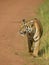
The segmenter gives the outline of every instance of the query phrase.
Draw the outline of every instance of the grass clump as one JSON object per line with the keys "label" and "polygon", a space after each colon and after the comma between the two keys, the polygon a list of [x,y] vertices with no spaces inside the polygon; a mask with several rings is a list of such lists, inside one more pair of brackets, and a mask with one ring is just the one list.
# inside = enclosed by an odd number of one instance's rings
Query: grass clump
{"label": "grass clump", "polygon": [[41,47],[39,48],[44,49],[45,52],[44,57],[48,57],[49,59],[49,0],[47,0],[43,3],[45,4],[42,4],[39,8],[38,13],[37,11],[38,17],[40,20],[42,24],[43,28],[43,35],[41,39]]}

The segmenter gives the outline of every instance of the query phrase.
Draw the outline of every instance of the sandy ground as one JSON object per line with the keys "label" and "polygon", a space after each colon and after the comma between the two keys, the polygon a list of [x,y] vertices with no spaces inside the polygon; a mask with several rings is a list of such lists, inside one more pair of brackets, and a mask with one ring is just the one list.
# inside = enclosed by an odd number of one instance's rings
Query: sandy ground
{"label": "sandy ground", "polygon": [[36,13],[35,13],[38,7],[43,1],[44,0],[0,0],[0,65],[25,65],[26,63],[26,59],[23,58],[21,54],[21,53],[25,51],[25,47],[26,49],[27,47],[28,46],[23,43],[27,40],[23,38],[19,35],[18,31],[20,26],[20,23],[17,21],[20,21],[24,18],[28,19],[36,15]]}

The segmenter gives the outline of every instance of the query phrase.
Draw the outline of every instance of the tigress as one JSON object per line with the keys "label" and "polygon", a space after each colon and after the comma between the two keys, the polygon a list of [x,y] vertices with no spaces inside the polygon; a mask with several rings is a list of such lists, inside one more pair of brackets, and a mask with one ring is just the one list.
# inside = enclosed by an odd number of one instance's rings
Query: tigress
{"label": "tigress", "polygon": [[[43,28],[40,21],[36,18],[34,18],[32,19],[27,22],[25,21],[27,20],[23,19],[23,24],[19,31],[21,33],[19,34],[25,35],[26,34],[28,42],[28,46],[29,52],[30,54],[31,52],[34,57],[38,56],[39,49],[40,43],[40,39],[43,33]],[[33,47],[33,48],[32,49],[32,47]]]}

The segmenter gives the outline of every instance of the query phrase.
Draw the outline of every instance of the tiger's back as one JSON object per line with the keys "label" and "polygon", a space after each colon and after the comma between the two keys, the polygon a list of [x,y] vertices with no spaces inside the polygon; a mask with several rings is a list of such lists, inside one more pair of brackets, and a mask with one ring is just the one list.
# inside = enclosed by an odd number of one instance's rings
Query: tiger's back
{"label": "tiger's back", "polygon": [[43,33],[43,28],[40,21],[36,18],[34,18],[34,25],[36,29],[36,33],[35,34],[39,36],[40,36],[40,39]]}

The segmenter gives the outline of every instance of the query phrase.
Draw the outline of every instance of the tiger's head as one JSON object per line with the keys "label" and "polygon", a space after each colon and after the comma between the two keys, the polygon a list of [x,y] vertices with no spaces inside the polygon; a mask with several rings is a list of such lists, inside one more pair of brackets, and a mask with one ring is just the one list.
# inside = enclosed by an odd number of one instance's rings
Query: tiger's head
{"label": "tiger's head", "polygon": [[34,22],[35,21],[31,20],[27,22],[26,22],[24,18],[22,22],[23,22],[23,23],[19,31],[21,33],[19,34],[25,35],[26,34],[30,34],[35,32]]}

